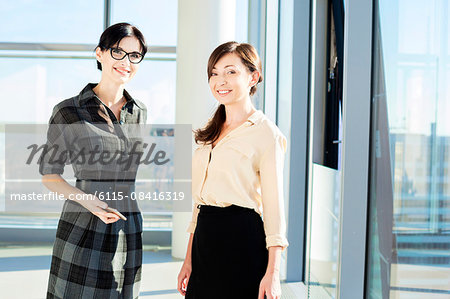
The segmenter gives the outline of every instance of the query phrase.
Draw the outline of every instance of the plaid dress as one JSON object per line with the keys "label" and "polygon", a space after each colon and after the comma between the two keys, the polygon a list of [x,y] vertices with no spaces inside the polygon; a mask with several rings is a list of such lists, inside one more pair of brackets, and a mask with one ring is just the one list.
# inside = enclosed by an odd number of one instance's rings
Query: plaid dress
{"label": "plaid dress", "polygon": [[[137,206],[129,201],[123,201],[119,204],[108,202],[109,206],[117,208],[127,217],[126,221],[120,220],[111,224],[106,224],[74,200],[66,200],[59,220],[53,252],[47,294],[47,298],[137,298],[139,293],[142,259],[142,216]],[[111,191],[117,181],[129,181],[127,191],[132,193],[137,167],[129,167],[125,164],[112,160],[107,165],[99,163],[82,164],[70,162],[71,155],[81,154],[81,149],[87,150],[98,149],[118,152],[129,154],[131,145],[121,124],[144,124],[146,120],[146,109],[143,104],[133,99],[124,91],[126,102],[121,111],[120,120],[117,120],[111,110],[104,105],[92,90],[95,84],[88,84],[79,95],[61,102],[54,107],[47,135],[47,146],[64,145],[56,148],[59,159],[49,159],[45,152],[41,155],[40,166],[40,174],[63,174],[65,164],[72,164],[78,187],[87,193],[98,191]],[[96,182],[93,184],[80,184],[83,182]]]}

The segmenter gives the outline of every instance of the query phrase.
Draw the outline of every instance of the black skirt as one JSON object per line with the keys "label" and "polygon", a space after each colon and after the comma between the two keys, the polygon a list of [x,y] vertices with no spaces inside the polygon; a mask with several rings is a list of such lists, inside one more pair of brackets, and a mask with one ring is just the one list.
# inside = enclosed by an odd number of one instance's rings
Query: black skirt
{"label": "black skirt", "polygon": [[192,271],[187,288],[186,299],[215,299],[228,298],[257,299],[260,283],[266,271],[268,260],[263,222],[259,214],[252,209],[232,205],[226,208],[202,205],[201,206],[193,239],[192,252]]}

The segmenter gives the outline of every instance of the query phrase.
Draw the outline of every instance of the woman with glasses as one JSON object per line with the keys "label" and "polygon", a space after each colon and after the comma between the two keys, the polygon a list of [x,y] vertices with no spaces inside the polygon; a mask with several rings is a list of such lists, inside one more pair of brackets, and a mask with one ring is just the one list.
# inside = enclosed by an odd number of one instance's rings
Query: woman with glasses
{"label": "woman with glasses", "polygon": [[199,145],[194,154],[192,162],[192,192],[195,205],[189,229],[190,237],[185,260],[178,276],[178,291],[188,299],[264,299],[279,299],[281,295],[279,272],[280,268],[281,251],[289,245],[285,236],[285,224],[283,190],[283,161],[286,148],[286,139],[277,126],[266,117],[262,111],[256,110],[251,101],[251,96],[256,93],[257,84],[262,81],[261,61],[254,46],[244,43],[228,42],[217,47],[210,56],[207,67],[208,80],[211,92],[220,105],[205,127],[196,131],[195,140]]}
{"label": "woman with glasses", "polygon": [[[40,162],[40,171],[44,185],[52,191],[62,194],[66,198],[58,225],[53,251],[47,294],[47,298],[138,298],[142,260],[142,216],[135,202],[128,200],[133,191],[137,168],[137,164],[120,163],[124,156],[129,158],[143,150],[132,146],[136,136],[131,134],[127,124],[146,124],[146,107],[139,101],[131,97],[124,87],[135,75],[146,52],[146,44],[143,34],[135,27],[127,23],[120,23],[111,26],[104,31],[95,50],[98,68],[101,72],[101,81],[97,84],[89,84],[77,95],[61,102],[54,107],[47,135],[47,144],[49,150],[43,152]],[[71,164],[76,178],[75,187],[61,177],[65,164]],[[51,158],[56,153],[59,159]]]}

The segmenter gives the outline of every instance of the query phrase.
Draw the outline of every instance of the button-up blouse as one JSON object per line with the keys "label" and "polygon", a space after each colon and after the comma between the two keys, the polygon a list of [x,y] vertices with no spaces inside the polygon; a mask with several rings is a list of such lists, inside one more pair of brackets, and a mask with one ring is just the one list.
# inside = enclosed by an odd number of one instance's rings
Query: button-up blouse
{"label": "button-up blouse", "polygon": [[286,230],[283,190],[283,173],[284,157],[286,150],[286,139],[277,126],[264,115],[262,111],[258,110],[251,115],[245,123],[233,130],[216,144],[213,149],[210,144],[200,146],[194,153],[192,163],[192,192],[195,205],[191,222],[187,230],[190,233],[194,233],[197,221],[197,216],[199,212],[197,205],[209,205],[223,207],[234,205],[253,209],[263,217],[264,228],[266,236],[266,247],[279,246],[288,247],[288,242],[285,236]]}
{"label": "button-up blouse", "polygon": [[[134,124],[146,124],[147,109],[144,104],[134,99],[124,89],[124,95],[126,102],[123,106],[120,113],[120,119],[116,119],[114,113],[105,105],[101,101],[93,91],[96,84],[89,83],[78,95],[58,103],[54,108],[49,123],[46,147],[51,150],[56,144],[56,150],[43,151],[40,161],[40,170],[41,175],[52,174],[63,174],[66,164],[71,164],[76,178],[84,180],[135,180],[138,164],[132,163],[130,168],[126,163],[120,162],[120,158],[128,157],[135,152],[133,148],[136,134],[129,134],[139,126],[130,126]],[[84,163],[69,163],[74,157],[88,157],[93,154],[97,161],[103,154],[107,154],[108,163],[95,162],[89,162],[87,158]],[[52,159],[53,154],[59,159]],[[118,152],[122,155],[113,155]]]}

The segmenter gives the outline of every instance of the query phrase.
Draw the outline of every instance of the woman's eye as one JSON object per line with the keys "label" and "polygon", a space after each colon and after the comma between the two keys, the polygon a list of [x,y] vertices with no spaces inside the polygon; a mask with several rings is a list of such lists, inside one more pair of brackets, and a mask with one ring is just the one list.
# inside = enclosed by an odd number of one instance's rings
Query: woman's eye
{"label": "woman's eye", "polygon": [[231,70],[226,73],[230,74],[234,74],[237,73],[233,70]]}
{"label": "woman's eye", "polygon": [[211,76],[217,76],[217,74],[215,73],[211,73]]}

